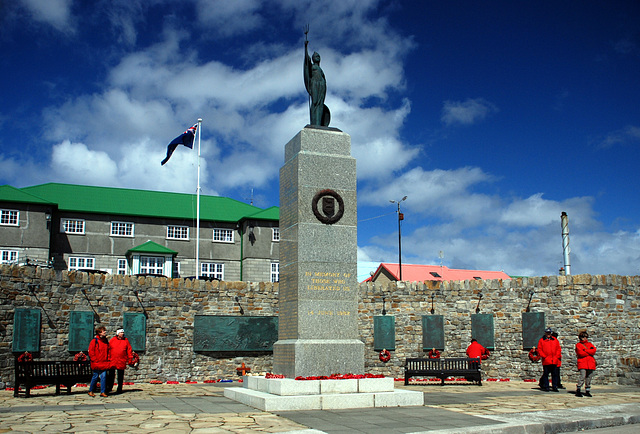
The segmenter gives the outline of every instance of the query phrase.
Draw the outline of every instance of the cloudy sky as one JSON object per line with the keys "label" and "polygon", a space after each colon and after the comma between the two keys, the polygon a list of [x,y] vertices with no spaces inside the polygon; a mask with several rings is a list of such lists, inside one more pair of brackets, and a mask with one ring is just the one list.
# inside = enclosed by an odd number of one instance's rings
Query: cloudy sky
{"label": "cloudy sky", "polygon": [[[309,122],[302,74],[304,26],[309,23],[310,50],[320,52],[328,86],[326,102],[332,113],[332,125],[350,134],[358,169],[358,252],[361,263],[398,262],[397,206],[388,201],[403,198],[402,262],[505,271],[511,275],[553,275],[563,264],[560,216],[564,210],[570,217],[572,274],[640,274],[640,180],[637,174],[640,149],[640,4],[637,0],[515,1],[237,0],[16,0],[0,2],[0,92],[0,183],[18,187],[55,182],[195,193],[196,153],[181,146],[166,166],[159,166],[169,141],[202,117],[202,185],[204,194],[223,195],[264,207],[278,205],[278,170],[282,166],[284,144]],[[365,277],[370,269],[363,265],[358,273]]]}

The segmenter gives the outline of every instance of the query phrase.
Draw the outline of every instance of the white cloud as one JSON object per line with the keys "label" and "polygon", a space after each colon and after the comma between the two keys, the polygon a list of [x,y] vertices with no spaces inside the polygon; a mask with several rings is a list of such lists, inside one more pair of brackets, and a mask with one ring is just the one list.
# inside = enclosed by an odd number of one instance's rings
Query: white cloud
{"label": "white cloud", "polygon": [[493,104],[481,98],[469,99],[463,101],[444,101],[441,120],[445,125],[449,126],[457,124],[464,125],[471,125],[481,121],[488,117],[489,115],[498,111],[497,107]]}
{"label": "white cloud", "polygon": [[71,15],[71,8],[72,0],[20,0],[23,6],[31,13],[34,20],[43,22],[52,26],[56,29],[64,33],[72,32],[75,27]]}
{"label": "white cloud", "polygon": [[609,148],[618,145],[640,144],[640,127],[629,125],[619,130],[615,131],[608,134],[600,143],[600,148]]}
{"label": "white cloud", "polygon": [[236,0],[232,1],[224,0],[197,0],[197,16],[200,23],[208,30],[226,37],[255,31],[263,22],[263,18],[259,12],[262,2],[259,0]]}
{"label": "white cloud", "polygon": [[69,183],[85,183],[89,180],[91,185],[110,185],[117,174],[117,167],[115,162],[111,160],[105,152],[89,150],[85,144],[79,143],[74,143],[67,140],[53,147],[52,158],[52,164],[58,178]]}

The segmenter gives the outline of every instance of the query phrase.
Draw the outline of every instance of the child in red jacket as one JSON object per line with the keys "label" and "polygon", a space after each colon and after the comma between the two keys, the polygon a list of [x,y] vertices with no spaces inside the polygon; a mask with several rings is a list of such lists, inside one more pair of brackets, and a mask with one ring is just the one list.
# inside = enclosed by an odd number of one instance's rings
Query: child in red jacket
{"label": "child in red jacket", "polygon": [[[594,356],[596,352],[596,347],[588,341],[588,334],[585,330],[579,333],[579,342],[576,344],[575,349],[577,357],[577,365],[580,375],[577,385],[576,396],[579,397],[585,396],[590,397],[592,396],[590,392],[591,380],[596,368],[596,362]],[[580,390],[583,384],[585,385],[585,392],[583,395]]]}

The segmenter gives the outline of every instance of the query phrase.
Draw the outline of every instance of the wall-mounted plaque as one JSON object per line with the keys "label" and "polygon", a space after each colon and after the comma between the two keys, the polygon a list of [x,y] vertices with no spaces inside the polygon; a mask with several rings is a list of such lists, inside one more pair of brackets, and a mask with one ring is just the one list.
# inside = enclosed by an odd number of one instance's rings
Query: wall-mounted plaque
{"label": "wall-mounted plaque", "polygon": [[14,312],[14,324],[12,352],[27,352],[35,353],[40,351],[40,335],[41,313],[39,309],[16,308]]}
{"label": "wall-mounted plaque", "polygon": [[428,351],[434,348],[441,351],[445,349],[444,328],[444,322],[443,315],[423,315],[422,318],[423,350]]}
{"label": "wall-mounted plaque", "polygon": [[540,338],[544,335],[545,325],[545,316],[544,312],[522,312],[522,331],[523,349],[528,350],[537,345]]}
{"label": "wall-mounted plaque", "polygon": [[71,352],[87,352],[89,344],[94,335],[94,313],[89,311],[71,311],[69,319],[69,337],[68,350]]}
{"label": "wall-mounted plaque", "polygon": [[196,315],[194,321],[194,336],[193,343],[194,351],[199,352],[209,351],[214,352],[266,352],[273,351],[273,344],[278,340],[278,316],[256,316],[252,317],[242,316],[226,316]]}
{"label": "wall-mounted plaque", "polygon": [[125,335],[131,344],[133,351],[145,351],[146,347],[146,316],[142,313],[128,312],[123,315],[123,328],[125,331]]}
{"label": "wall-mounted plaque", "polygon": [[374,316],[374,351],[381,351],[385,349],[392,351],[395,350],[395,317],[391,315],[384,315],[382,316]]}
{"label": "wall-mounted plaque", "polygon": [[494,318],[492,314],[472,314],[471,316],[472,338],[475,338],[481,345],[490,350],[495,350],[494,335]]}

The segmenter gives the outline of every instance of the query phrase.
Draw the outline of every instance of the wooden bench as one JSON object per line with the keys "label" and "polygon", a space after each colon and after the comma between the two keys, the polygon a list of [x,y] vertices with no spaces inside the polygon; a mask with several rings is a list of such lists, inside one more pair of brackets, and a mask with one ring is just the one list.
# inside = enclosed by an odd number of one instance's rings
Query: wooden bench
{"label": "wooden bench", "polygon": [[480,358],[438,358],[434,359],[422,358],[410,358],[406,360],[404,368],[405,372],[405,385],[408,385],[410,378],[415,376],[440,378],[442,386],[445,384],[445,379],[454,376],[463,376],[467,381],[474,382],[481,386],[481,375]]}
{"label": "wooden bench", "polygon": [[31,388],[38,385],[56,385],[56,395],[60,394],[61,385],[67,387],[67,394],[71,394],[71,387],[77,383],[90,383],[92,376],[90,361],[21,361],[15,360],[15,374],[14,397],[18,397],[20,392],[20,386],[24,387],[24,396],[29,397]]}

